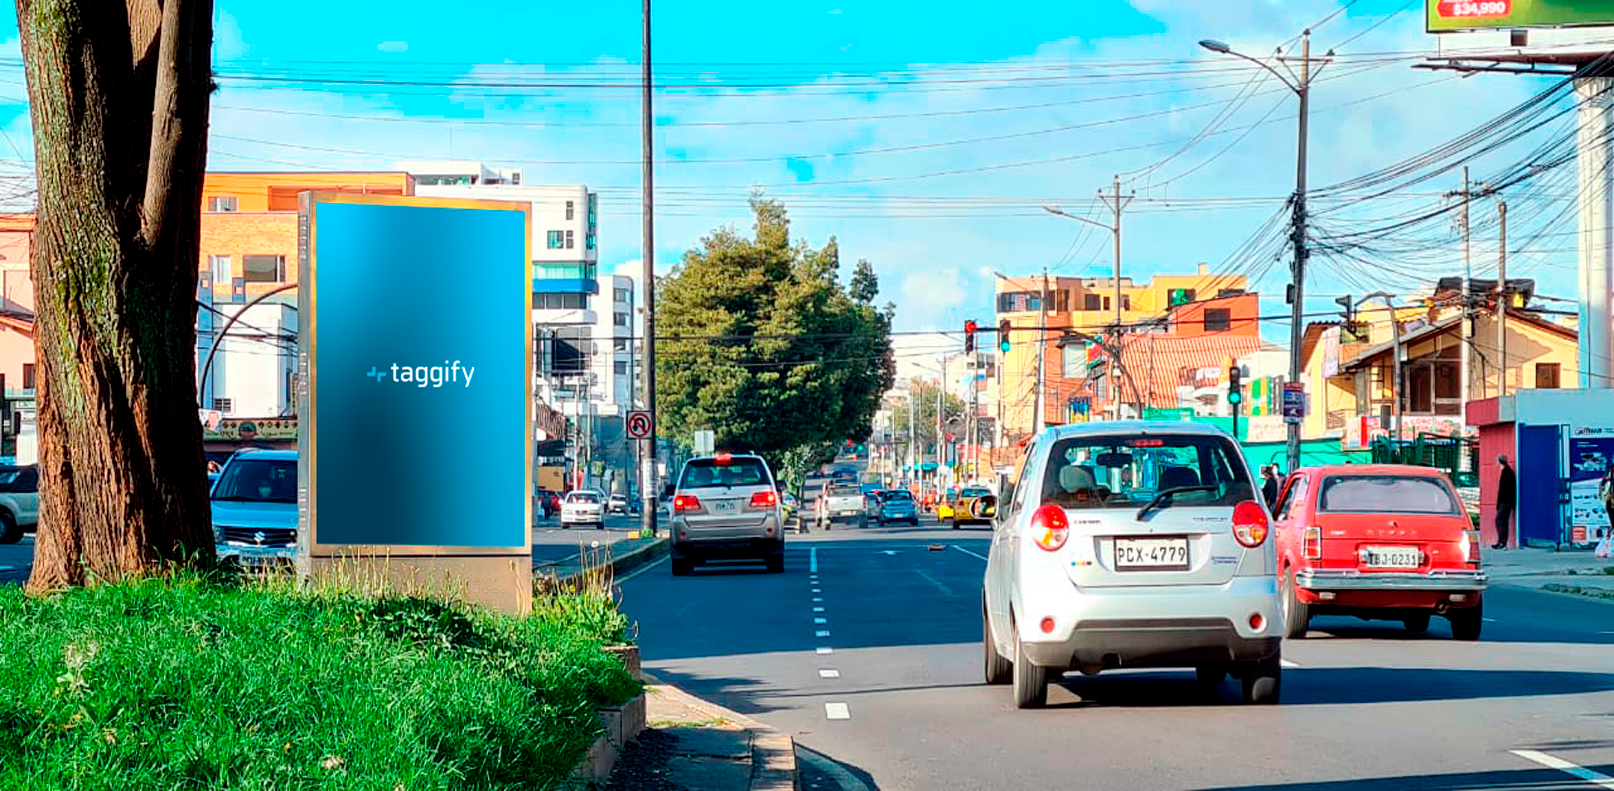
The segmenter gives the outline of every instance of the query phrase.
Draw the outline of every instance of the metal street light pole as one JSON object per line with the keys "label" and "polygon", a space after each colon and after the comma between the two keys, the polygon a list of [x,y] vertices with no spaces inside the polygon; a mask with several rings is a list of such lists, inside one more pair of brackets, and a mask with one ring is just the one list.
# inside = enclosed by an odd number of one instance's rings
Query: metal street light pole
{"label": "metal street light pole", "polygon": [[644,378],[644,404],[651,417],[651,432],[645,440],[641,475],[643,487],[642,529],[653,536],[656,530],[657,493],[655,477],[658,429],[656,415],[655,371],[656,349],[655,332],[654,215],[652,67],[651,30],[651,0],[643,0],[642,21],[642,112],[641,120],[643,200],[642,217],[642,273],[645,325]]}
{"label": "metal street light pole", "polygon": [[[1123,297],[1121,287],[1121,220],[1123,209],[1135,197],[1135,193],[1124,198],[1121,194],[1119,179],[1117,175],[1112,182],[1113,193],[1106,197],[1101,190],[1099,196],[1112,211],[1113,225],[1108,225],[1052,207],[1044,207],[1045,211],[1110,231],[1113,236],[1113,284],[1114,334],[1118,343],[1122,328],[1122,307]],[[1120,359],[1116,358],[1111,365],[1112,385],[1116,407],[1116,418],[1120,420],[1121,386]],[[1137,417],[1142,417],[1141,411]]]}
{"label": "metal street light pole", "polygon": [[[1291,294],[1290,382],[1301,382],[1302,370],[1301,349],[1304,331],[1304,291],[1305,271],[1308,255],[1306,234],[1307,222],[1307,163],[1309,92],[1313,80],[1334,54],[1331,49],[1319,62],[1318,69],[1311,69],[1309,38],[1311,33],[1308,28],[1302,35],[1299,79],[1292,81],[1267,63],[1231,49],[1227,44],[1212,40],[1200,41],[1201,46],[1210,51],[1247,60],[1267,70],[1297,94],[1299,101],[1296,188],[1293,198],[1293,223],[1292,238],[1294,254]],[[1301,422],[1289,422],[1287,437],[1288,470],[1292,471],[1300,467]]]}

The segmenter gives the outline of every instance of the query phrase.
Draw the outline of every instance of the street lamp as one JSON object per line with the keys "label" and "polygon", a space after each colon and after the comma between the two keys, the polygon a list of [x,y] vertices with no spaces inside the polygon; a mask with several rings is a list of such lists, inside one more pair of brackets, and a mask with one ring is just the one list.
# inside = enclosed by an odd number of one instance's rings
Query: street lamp
{"label": "street lamp", "polygon": [[[1211,52],[1240,58],[1256,64],[1274,75],[1297,95],[1299,100],[1296,187],[1293,199],[1293,226],[1292,237],[1294,253],[1293,274],[1289,297],[1292,308],[1291,325],[1289,382],[1301,382],[1301,350],[1304,332],[1303,292],[1305,267],[1308,255],[1306,240],[1307,155],[1309,92],[1313,80],[1333,55],[1332,49],[1320,60],[1317,70],[1310,68],[1313,61],[1309,56],[1310,29],[1302,33],[1302,54],[1299,59],[1300,72],[1293,81],[1266,62],[1241,53],[1222,42],[1208,39],[1200,42],[1201,47]],[[1301,422],[1293,420],[1287,424],[1288,470],[1298,469],[1300,465]]]}

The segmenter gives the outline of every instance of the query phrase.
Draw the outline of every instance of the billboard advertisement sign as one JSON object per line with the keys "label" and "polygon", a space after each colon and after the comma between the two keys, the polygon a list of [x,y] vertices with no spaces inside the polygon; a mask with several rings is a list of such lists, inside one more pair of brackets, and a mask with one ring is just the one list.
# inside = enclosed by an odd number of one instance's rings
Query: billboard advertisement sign
{"label": "billboard advertisement sign", "polygon": [[1601,480],[1609,466],[1614,463],[1614,436],[1576,437],[1570,439],[1569,478],[1572,543],[1589,543],[1602,536],[1609,527],[1608,515],[1599,491]]}
{"label": "billboard advertisement sign", "polygon": [[1488,29],[1502,29],[1614,25],[1614,0],[1426,0],[1426,28],[1431,33]]}

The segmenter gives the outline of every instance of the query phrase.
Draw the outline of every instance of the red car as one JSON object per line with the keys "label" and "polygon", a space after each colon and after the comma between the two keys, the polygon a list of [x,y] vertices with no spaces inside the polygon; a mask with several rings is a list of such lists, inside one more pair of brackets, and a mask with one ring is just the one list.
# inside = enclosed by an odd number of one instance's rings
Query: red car
{"label": "red car", "polygon": [[1482,598],[1488,578],[1480,563],[1480,534],[1473,529],[1465,507],[1443,472],[1429,468],[1395,465],[1334,465],[1299,469],[1286,481],[1274,511],[1281,588],[1284,594],[1286,633],[1291,639],[1305,636],[1312,615],[1351,615],[1367,620],[1399,620],[1412,632],[1426,631],[1432,614],[1445,617],[1458,640],[1478,640],[1482,622]]}

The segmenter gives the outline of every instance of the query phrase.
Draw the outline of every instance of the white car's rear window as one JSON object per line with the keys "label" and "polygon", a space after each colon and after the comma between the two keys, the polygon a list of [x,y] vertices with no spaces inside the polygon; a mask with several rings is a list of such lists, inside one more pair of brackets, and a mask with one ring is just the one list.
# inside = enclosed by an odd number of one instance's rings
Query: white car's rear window
{"label": "white car's rear window", "polygon": [[1053,443],[1040,499],[1072,509],[1099,508],[1139,508],[1154,500],[1163,490],[1179,490],[1166,504],[1173,506],[1233,506],[1256,495],[1238,451],[1227,438],[1211,435],[1166,435],[1109,435],[1066,438]]}

